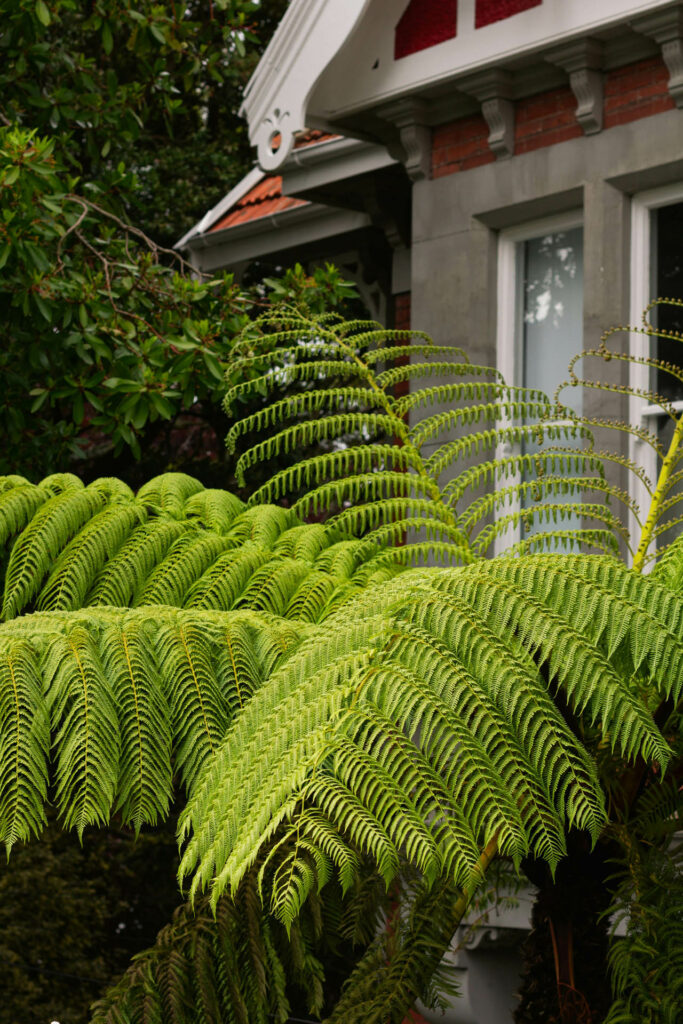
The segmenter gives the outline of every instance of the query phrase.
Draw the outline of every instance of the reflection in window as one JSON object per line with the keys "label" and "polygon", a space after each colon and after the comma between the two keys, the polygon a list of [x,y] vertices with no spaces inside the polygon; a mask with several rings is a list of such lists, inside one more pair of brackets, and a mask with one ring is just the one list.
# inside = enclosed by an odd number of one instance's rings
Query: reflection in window
{"label": "reflection in window", "polygon": [[521,243],[523,258],[519,260],[521,299],[521,342],[523,382],[525,386],[544,390],[552,400],[556,388],[566,377],[569,360],[582,349],[583,285],[583,235],[581,227],[548,234]]}
{"label": "reflection in window", "polygon": [[[520,243],[517,262],[518,272],[518,341],[522,366],[522,382],[524,386],[544,391],[552,401],[558,385],[566,380],[569,361],[583,349],[583,233],[581,227],[541,235]],[[572,395],[574,412],[582,413],[582,391],[578,389]],[[580,528],[580,518],[577,514],[562,522],[563,529]],[[546,530],[548,525],[527,523],[526,536]],[[528,440],[523,447],[524,453],[531,454],[540,448]],[[563,504],[581,500],[578,495],[563,495],[560,500]],[[534,504],[534,498],[527,493],[522,503],[527,508]],[[547,497],[551,503],[558,499]]]}

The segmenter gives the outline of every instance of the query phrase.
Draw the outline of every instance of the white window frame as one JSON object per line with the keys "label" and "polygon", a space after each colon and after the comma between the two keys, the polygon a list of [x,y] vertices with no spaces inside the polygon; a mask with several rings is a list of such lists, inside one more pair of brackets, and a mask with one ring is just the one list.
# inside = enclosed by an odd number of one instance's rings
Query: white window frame
{"label": "white window frame", "polygon": [[[564,213],[527,222],[500,232],[498,242],[496,361],[497,368],[502,374],[507,385],[523,385],[521,378],[523,363],[523,333],[519,329],[520,302],[518,264],[521,243],[547,234],[584,227],[583,210],[579,208]],[[511,527],[506,533],[495,538],[494,554],[500,554],[519,539],[519,530],[513,531]],[[510,444],[500,446],[497,452],[498,458],[511,455],[514,451]],[[516,510],[512,503],[509,507],[510,514]],[[499,426],[505,426],[504,421],[499,421]]]}
{"label": "white window frame", "polygon": [[[652,256],[651,252],[652,230],[652,213],[659,208],[683,202],[683,181],[671,185],[641,192],[633,196],[631,207],[630,317],[630,322],[633,327],[641,325],[643,312],[651,300],[657,297],[651,293]],[[629,400],[629,419],[631,423],[652,430],[658,418],[665,414],[658,405],[650,405],[643,399],[633,396]],[[643,467],[654,486],[657,473],[657,462],[655,454],[650,446],[629,434],[629,458]],[[632,388],[648,389],[649,385],[648,368],[632,363],[629,369],[629,381]],[[629,341],[631,355],[638,357],[648,356],[650,349],[649,339],[641,333],[631,332]],[[635,477],[631,494],[644,515],[650,499],[644,485]],[[631,517],[630,528],[633,539],[637,539],[635,518]],[[671,403],[676,410],[683,409],[683,401]]]}

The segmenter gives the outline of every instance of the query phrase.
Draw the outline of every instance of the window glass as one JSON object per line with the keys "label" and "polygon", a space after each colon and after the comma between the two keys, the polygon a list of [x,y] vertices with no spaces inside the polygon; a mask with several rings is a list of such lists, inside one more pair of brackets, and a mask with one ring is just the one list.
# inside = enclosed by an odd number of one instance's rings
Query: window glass
{"label": "window glass", "polygon": [[[570,359],[583,348],[583,233],[581,227],[547,234],[522,242],[518,264],[521,274],[521,327],[523,382],[525,386],[544,390],[552,400],[556,387],[567,378],[567,369]],[[576,397],[580,404],[580,393]]]}
{"label": "window glass", "polygon": [[[651,270],[650,293],[652,297],[683,299],[683,249],[680,241],[683,236],[683,202],[653,209],[651,217]],[[683,398],[683,384],[664,371],[654,371],[654,380],[650,383],[655,392],[667,400],[680,402]],[[656,327],[672,332],[683,332],[683,309],[661,306],[652,311],[650,320]],[[651,350],[656,359],[683,366],[683,343],[674,339],[658,338],[653,343]],[[672,524],[670,529],[660,534],[657,539],[657,547],[667,546],[681,531],[681,524],[676,521],[683,511],[683,504],[672,508],[666,518]],[[668,450],[674,432],[674,423],[669,416],[662,414],[657,417],[657,432],[664,451]],[[674,487],[669,497],[683,497],[683,480]]]}
{"label": "window glass", "polygon": [[[653,297],[683,299],[683,202],[654,210],[652,216],[652,229],[651,262],[652,270],[651,293]],[[659,307],[653,315],[652,323],[665,330],[683,333],[683,309],[668,307]],[[662,371],[653,383],[657,393],[670,400],[683,400],[683,384]],[[683,364],[683,343],[670,339],[656,339],[656,357],[679,365]]]}
{"label": "window glass", "polygon": [[[518,334],[521,352],[523,386],[544,391],[552,402],[558,385],[566,380],[569,361],[583,349],[583,231],[580,227],[540,235],[520,243],[517,255],[518,279]],[[538,502],[568,504],[582,500],[579,494],[542,498],[532,491],[526,493],[522,501],[522,508],[538,507]],[[552,528],[551,524],[528,520],[522,534],[527,537]],[[581,524],[579,515],[571,515],[556,524],[562,529],[579,529]],[[579,415],[582,411],[581,388],[571,393],[573,410]],[[533,454],[540,446],[528,441],[522,446],[525,454]],[[565,391],[563,401],[568,399]]]}

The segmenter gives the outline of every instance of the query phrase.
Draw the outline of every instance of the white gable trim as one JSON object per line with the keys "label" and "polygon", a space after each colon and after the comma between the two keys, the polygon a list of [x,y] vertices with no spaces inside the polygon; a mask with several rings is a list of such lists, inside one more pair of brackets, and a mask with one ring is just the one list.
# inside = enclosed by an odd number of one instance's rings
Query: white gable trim
{"label": "white gable trim", "polygon": [[206,232],[222,215],[226,213],[266,176],[260,167],[254,167],[247,173],[243,179],[212,208],[173,246],[178,249],[184,249],[191,239]]}
{"label": "white gable trim", "polygon": [[[371,0],[293,0],[245,89],[241,112],[248,118],[250,142],[256,147],[260,166],[267,171],[274,171],[282,165],[292,151],[295,134],[306,127],[306,108],[309,96],[317,79],[346,40],[370,4]],[[276,134],[281,136],[278,149],[273,149],[271,144]]]}

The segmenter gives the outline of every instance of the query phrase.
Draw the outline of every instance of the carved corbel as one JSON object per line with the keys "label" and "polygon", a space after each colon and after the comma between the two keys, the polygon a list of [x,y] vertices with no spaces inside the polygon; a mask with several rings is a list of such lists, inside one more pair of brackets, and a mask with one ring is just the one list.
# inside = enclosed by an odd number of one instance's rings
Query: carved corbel
{"label": "carved corbel", "polygon": [[668,90],[678,108],[683,108],[683,11],[679,6],[658,12],[636,19],[631,26],[637,31],[653,39],[661,48],[661,52],[669,73]]}
{"label": "carved corbel", "polygon": [[579,40],[554,50],[544,56],[546,60],[560,67],[568,73],[570,85],[577,102],[576,118],[586,135],[598,133],[603,129],[604,94],[602,68],[602,44],[591,38]]}
{"label": "carved corbel", "polygon": [[431,166],[431,129],[426,122],[426,103],[416,99],[407,99],[384,107],[378,111],[380,117],[394,124],[398,130],[402,152],[399,155],[412,182],[429,178]]}
{"label": "carved corbel", "polygon": [[458,82],[458,89],[475,98],[481,103],[481,110],[489,128],[488,144],[497,159],[506,159],[514,154],[514,106],[512,100],[512,81],[509,73],[498,69],[493,69]]}

